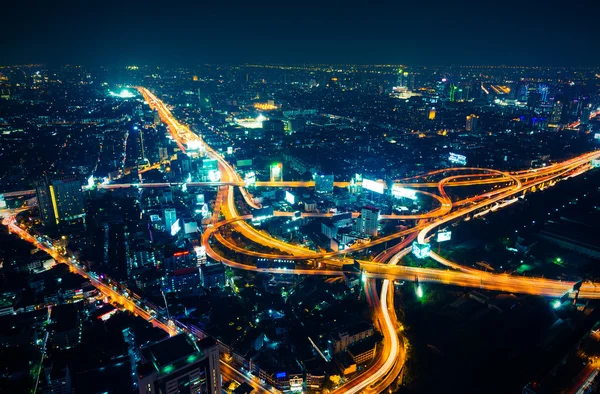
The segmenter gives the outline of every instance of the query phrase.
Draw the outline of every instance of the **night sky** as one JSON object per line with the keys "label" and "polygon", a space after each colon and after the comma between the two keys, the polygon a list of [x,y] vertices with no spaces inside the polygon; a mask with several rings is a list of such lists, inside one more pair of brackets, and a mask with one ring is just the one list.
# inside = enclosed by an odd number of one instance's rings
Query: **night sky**
{"label": "night sky", "polygon": [[600,1],[575,1],[564,2],[528,0],[514,1],[366,1],[247,1],[142,1],[134,0],[78,1],[3,1],[0,28],[0,65],[40,62],[54,63],[191,65],[205,63],[397,63],[427,65],[462,64],[575,65],[600,65],[599,39]]}

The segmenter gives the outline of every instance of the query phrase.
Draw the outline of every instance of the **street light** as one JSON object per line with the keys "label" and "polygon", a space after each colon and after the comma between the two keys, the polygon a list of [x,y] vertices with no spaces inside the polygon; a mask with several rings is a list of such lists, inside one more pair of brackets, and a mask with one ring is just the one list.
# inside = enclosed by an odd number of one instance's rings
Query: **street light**
{"label": "street light", "polygon": [[418,287],[417,285],[416,294],[419,299],[422,299],[424,294],[423,291],[422,287],[419,283]]}
{"label": "street light", "polygon": [[554,309],[558,309],[561,305],[561,302],[559,300],[555,300],[552,304],[552,306]]}

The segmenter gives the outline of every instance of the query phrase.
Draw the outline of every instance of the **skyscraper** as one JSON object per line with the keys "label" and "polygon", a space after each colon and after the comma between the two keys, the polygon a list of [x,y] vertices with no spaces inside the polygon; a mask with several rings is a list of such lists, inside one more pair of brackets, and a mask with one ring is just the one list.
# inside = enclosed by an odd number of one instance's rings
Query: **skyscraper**
{"label": "skyscraper", "polygon": [[54,211],[48,183],[46,179],[39,181],[35,184],[37,200],[41,218],[44,225],[50,225],[55,224]]}
{"label": "skyscraper", "polygon": [[477,115],[473,114],[466,116],[466,131],[475,131],[477,127],[479,117]]}
{"label": "skyscraper", "polygon": [[560,123],[562,119],[563,105],[562,101],[557,100],[554,104],[550,120],[553,123]]}
{"label": "skyscraper", "polygon": [[173,225],[177,220],[177,216],[175,208],[165,208],[163,212],[164,216],[165,223],[165,227],[167,232],[171,231],[171,228]]}
{"label": "skyscraper", "polygon": [[399,69],[398,72],[397,87],[400,88],[405,87],[404,78],[404,73],[402,69]]}
{"label": "skyscraper", "polygon": [[584,106],[581,112],[580,123],[583,125],[587,125],[590,123],[591,111],[591,105],[587,105],[585,106]]}
{"label": "skyscraper", "polygon": [[315,191],[318,193],[332,193],[334,189],[334,175],[317,175],[315,178]]}
{"label": "skyscraper", "polygon": [[430,120],[434,120],[436,116],[436,111],[435,107],[431,107],[428,113],[428,119]]}
{"label": "skyscraper", "polygon": [[270,166],[270,181],[273,182],[281,182],[282,180],[282,163],[275,163]]}
{"label": "skyscraper", "polygon": [[540,93],[541,97],[541,102],[544,103],[548,102],[548,97],[549,89],[547,85],[539,85],[538,88],[538,92]]}
{"label": "skyscraper", "polygon": [[373,236],[377,236],[378,232],[379,213],[380,213],[378,208],[368,206],[363,208],[362,207],[360,220],[361,228],[362,232]]}
{"label": "skyscraper", "polygon": [[207,394],[221,394],[221,378],[219,358],[219,347],[215,340],[207,337],[196,343],[184,334],[180,334],[148,346],[141,351],[142,362],[138,367],[139,394],[172,393]]}
{"label": "skyscraper", "polygon": [[67,177],[51,180],[45,179],[36,183],[36,194],[38,199],[38,203],[42,219],[45,225],[56,224],[67,221],[71,221],[85,216],[85,202],[81,182],[75,178],[71,177]]}

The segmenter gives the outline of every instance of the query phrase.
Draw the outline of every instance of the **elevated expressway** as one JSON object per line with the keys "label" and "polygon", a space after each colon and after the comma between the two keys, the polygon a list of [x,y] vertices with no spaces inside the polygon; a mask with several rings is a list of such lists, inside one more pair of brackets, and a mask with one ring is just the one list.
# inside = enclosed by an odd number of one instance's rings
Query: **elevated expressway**
{"label": "elevated expressway", "polygon": [[[246,189],[244,182],[231,165],[218,153],[205,144],[202,138],[174,118],[167,106],[146,88],[137,87],[152,109],[156,109],[176,142],[184,152],[189,145],[201,146],[208,157],[218,160],[222,182],[207,182],[187,183],[188,186],[218,186],[213,225],[203,233],[202,242],[210,257],[232,267],[258,272],[281,274],[339,276],[344,274],[339,267],[347,260],[339,256],[403,237],[400,243],[383,252],[373,261],[359,261],[366,281],[366,289],[376,322],[384,336],[383,345],[379,358],[366,373],[336,389],[339,393],[379,392],[391,384],[398,374],[404,362],[404,347],[398,336],[398,326],[393,305],[393,280],[397,279],[436,283],[501,291],[557,297],[570,290],[574,283],[547,279],[495,274],[461,266],[433,253],[429,255],[448,269],[437,269],[409,267],[397,265],[409,245],[415,238],[420,242],[427,242],[430,233],[438,227],[490,206],[500,207],[531,190],[540,189],[589,170],[591,160],[600,158],[600,151],[595,151],[540,169],[508,173],[490,169],[472,168],[450,168],[396,181],[402,187],[413,188],[418,192],[436,200],[440,206],[429,212],[416,215],[381,215],[384,220],[404,219],[417,221],[415,226],[342,251],[318,253],[303,247],[286,243],[256,229],[247,222],[252,215],[240,216],[234,201],[234,187],[238,187],[245,202],[252,208],[260,208]],[[279,258],[294,260],[324,260],[329,269],[292,269],[262,268],[237,262],[220,254],[212,247],[214,239],[228,249],[254,257]],[[80,269],[76,272],[89,278],[102,292],[116,299],[129,309],[171,333],[175,329],[155,319],[129,299]],[[282,254],[255,252],[240,247],[219,233],[223,226],[230,226],[251,241],[282,252]],[[459,201],[452,201],[446,192],[446,187],[480,186],[491,185],[493,189]],[[257,187],[313,187],[314,182],[257,182]],[[579,294],[584,298],[600,298],[600,289],[591,283],[584,283]],[[47,249],[14,223],[5,221],[9,228],[42,249]],[[166,187],[169,183],[148,184],[102,185],[106,189],[130,187]],[[377,279],[384,280],[380,297],[373,291]],[[33,190],[5,193],[5,197],[32,194]],[[303,213],[304,217],[328,217],[329,213]],[[51,250],[46,250],[59,261],[66,259]],[[275,216],[292,216],[290,212],[276,212]],[[421,191],[420,188],[435,188],[437,193]],[[271,391],[259,385],[259,392]],[[348,184],[342,181],[335,186],[343,187]],[[219,212],[225,220],[219,220]],[[78,269],[76,265],[70,264],[73,269]]]}
{"label": "elevated expressway", "polygon": [[[591,152],[545,168],[508,173],[495,170],[475,168],[456,168],[444,169],[396,182],[406,188],[437,188],[438,194],[423,192],[437,200],[440,206],[430,212],[418,215],[386,215],[381,219],[398,219],[419,220],[416,226],[343,251],[318,253],[299,246],[290,245],[254,228],[246,222],[251,216],[240,216],[235,205],[233,187],[239,187],[246,202],[252,207],[257,207],[245,189],[243,181],[231,166],[218,154],[207,147],[206,151],[208,155],[218,160],[224,179],[219,188],[214,210],[222,213],[224,220],[215,222],[203,233],[202,242],[210,257],[235,268],[264,273],[331,276],[344,274],[337,268],[344,260],[335,257],[405,236],[404,241],[392,248],[395,254],[390,261],[395,264],[383,264],[392,254],[386,251],[376,261],[359,261],[369,287],[374,286],[374,279],[383,279],[382,296],[377,300],[371,298],[376,320],[384,336],[384,345],[380,357],[368,372],[337,389],[339,393],[376,392],[390,384],[402,366],[403,352],[398,336],[390,280],[397,279],[412,280],[417,277],[420,281],[519,293],[535,294],[556,297],[570,290],[574,283],[538,278],[515,277],[504,274],[495,274],[462,267],[433,253],[431,257],[450,268],[446,270],[396,266],[407,245],[416,237],[419,242],[427,242],[428,234],[440,226],[491,205],[499,204],[535,189],[553,185],[557,181],[577,175],[589,169],[591,160],[600,157],[600,152]],[[217,253],[212,246],[212,237],[227,249],[255,257],[282,258],[294,260],[323,259],[334,269],[301,269],[285,270],[274,268],[262,268],[240,263]],[[200,138],[175,121],[165,105],[144,88],[139,88],[148,102],[158,110],[161,117],[179,143]],[[248,239],[261,245],[281,251],[286,254],[254,252],[240,247],[220,234],[219,229],[229,224]],[[446,192],[446,187],[474,186],[487,185],[495,186],[492,190],[454,203]],[[264,182],[256,185],[268,187],[312,187],[313,182]],[[600,298],[600,291],[592,284],[587,283],[582,286],[581,297]],[[433,182],[426,180],[438,176],[445,176],[440,180]],[[330,216],[327,214],[313,214],[310,216]],[[292,214],[279,212],[278,217]]]}

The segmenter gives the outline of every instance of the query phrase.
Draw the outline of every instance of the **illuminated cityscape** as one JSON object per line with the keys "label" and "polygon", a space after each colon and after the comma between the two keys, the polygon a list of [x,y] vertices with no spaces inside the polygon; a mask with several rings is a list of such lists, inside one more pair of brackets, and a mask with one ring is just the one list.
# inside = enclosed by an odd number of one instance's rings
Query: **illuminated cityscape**
{"label": "illuminated cityscape", "polygon": [[[600,393],[600,128],[600,57],[592,49],[597,5],[548,11],[534,20],[524,18],[534,10],[507,3],[500,17],[464,4],[447,13],[409,4],[345,9],[330,4],[269,6],[259,12],[239,2],[228,6],[187,4],[167,9],[156,4],[105,6],[122,16],[112,18],[88,4],[59,12],[39,3],[47,20],[34,15],[25,23],[9,20],[0,30],[7,34],[22,28],[36,36],[15,38],[0,58],[0,393],[228,393],[402,393]],[[10,15],[32,14],[17,3],[4,9]],[[427,10],[431,31],[414,21]],[[532,48],[522,49],[525,25]],[[547,22],[565,16],[562,27]],[[503,37],[489,28],[502,25]]]}

